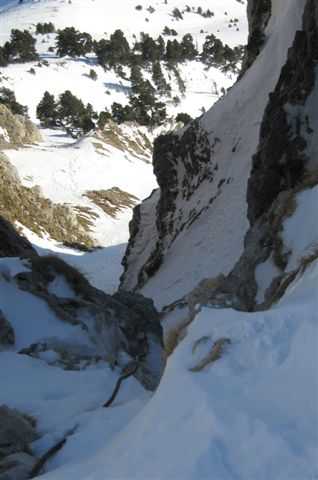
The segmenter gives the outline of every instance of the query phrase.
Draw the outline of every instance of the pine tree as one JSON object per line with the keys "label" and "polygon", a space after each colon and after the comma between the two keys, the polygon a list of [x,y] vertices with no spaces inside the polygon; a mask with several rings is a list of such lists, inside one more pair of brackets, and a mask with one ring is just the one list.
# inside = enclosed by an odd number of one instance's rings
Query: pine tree
{"label": "pine tree", "polygon": [[194,45],[193,38],[191,34],[185,34],[180,45],[181,54],[182,60],[194,60],[196,57],[198,53]]}
{"label": "pine tree", "polygon": [[159,50],[158,46],[154,40],[147,34],[142,34],[142,38],[140,44],[142,59],[145,62],[152,62],[158,59],[159,57]]}
{"label": "pine tree", "polygon": [[10,42],[5,42],[4,49],[8,58],[9,63],[13,61],[20,62],[27,62],[37,60],[39,58],[35,48],[36,40],[32,36],[27,30],[21,31],[17,29],[13,29],[11,32]]}
{"label": "pine tree", "polygon": [[173,41],[169,40],[167,41],[166,50],[166,60],[171,63],[178,63],[181,58],[181,48],[179,43],[175,38]]}
{"label": "pine tree", "polygon": [[183,15],[182,14],[178,8],[174,8],[173,12],[172,13],[173,17],[177,20],[181,20],[183,19]]}
{"label": "pine tree", "polygon": [[210,65],[214,65],[219,66],[224,62],[224,46],[221,40],[217,38],[212,34],[206,36],[205,41],[203,45],[202,53],[201,57],[204,62]]}
{"label": "pine tree", "polygon": [[99,129],[103,129],[108,122],[108,121],[112,119],[112,116],[110,112],[106,109],[103,111],[99,113],[97,124]]}
{"label": "pine tree", "polygon": [[163,60],[165,56],[165,42],[162,36],[160,35],[157,40],[158,56],[158,60]]}
{"label": "pine tree", "polygon": [[131,76],[130,74],[131,88],[133,93],[137,93],[139,90],[140,86],[143,82],[144,80],[142,75],[141,68],[137,64],[136,66],[135,64],[131,66]]}
{"label": "pine tree", "polygon": [[85,32],[81,32],[77,31],[74,27],[68,27],[63,30],[59,30],[58,32],[56,45],[57,53],[60,57],[67,56],[75,57],[84,56],[92,51],[93,47],[93,41],[91,35]]}
{"label": "pine tree", "polygon": [[112,116],[115,122],[120,124],[126,121],[129,121],[134,119],[132,114],[131,109],[129,106],[124,106],[116,102],[115,101],[112,105],[111,109],[112,113]]}
{"label": "pine tree", "polygon": [[36,34],[47,34],[54,33],[55,31],[55,27],[53,23],[51,22],[47,22],[49,23],[37,23],[36,28]]}
{"label": "pine tree", "polygon": [[130,63],[131,53],[129,44],[121,30],[117,30],[110,36],[110,40],[103,39],[95,43],[95,48],[94,48],[98,61],[98,63],[104,67],[108,67],[112,68],[118,65],[127,65]]}
{"label": "pine tree", "polygon": [[1,87],[3,88],[0,88],[0,104],[2,104],[6,106],[14,114],[22,115],[26,115],[27,113],[27,107],[22,105],[17,102],[15,95],[15,93],[11,90],[5,87]]}
{"label": "pine tree", "polygon": [[171,91],[171,87],[168,84],[163,74],[160,63],[159,61],[153,63],[152,68],[152,78],[157,88],[159,94],[162,95],[170,95]]}
{"label": "pine tree", "polygon": [[36,114],[40,121],[43,126],[47,127],[51,127],[56,126],[57,116],[57,104],[53,95],[52,95],[46,90],[42,99],[38,105],[36,110]]}
{"label": "pine tree", "polygon": [[180,122],[184,124],[185,126],[190,123],[193,119],[189,114],[185,113],[178,113],[178,115],[176,117],[176,122]]}
{"label": "pine tree", "polygon": [[110,36],[111,66],[113,66],[117,63],[125,65],[129,63],[130,53],[130,47],[128,42],[125,37],[123,32],[119,28]]}
{"label": "pine tree", "polygon": [[6,50],[2,47],[0,47],[0,67],[6,67],[8,64],[8,56]]}

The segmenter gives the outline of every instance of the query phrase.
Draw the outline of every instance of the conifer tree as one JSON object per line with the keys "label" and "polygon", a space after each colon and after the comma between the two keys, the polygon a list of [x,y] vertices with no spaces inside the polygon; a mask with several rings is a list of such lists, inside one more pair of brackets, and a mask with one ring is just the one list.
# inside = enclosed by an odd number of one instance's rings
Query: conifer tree
{"label": "conifer tree", "polygon": [[43,126],[47,127],[51,127],[56,126],[57,116],[56,107],[57,109],[57,104],[55,100],[54,95],[52,95],[46,90],[42,99],[38,105],[36,111],[37,117],[40,121]]}

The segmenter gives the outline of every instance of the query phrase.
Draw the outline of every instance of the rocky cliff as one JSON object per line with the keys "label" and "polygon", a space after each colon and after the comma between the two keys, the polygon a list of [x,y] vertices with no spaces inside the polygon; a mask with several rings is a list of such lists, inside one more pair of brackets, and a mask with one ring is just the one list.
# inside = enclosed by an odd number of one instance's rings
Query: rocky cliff
{"label": "rocky cliff", "polygon": [[[125,272],[122,278],[122,289],[139,290],[154,298],[159,306],[168,305],[191,291],[202,279],[224,275],[233,279],[233,272],[240,258],[240,281],[244,284],[242,260],[248,265],[251,253],[251,245],[261,241],[262,235],[257,239],[251,232],[257,222],[262,222],[283,191],[290,192],[303,182],[308,173],[314,173],[318,166],[316,158],[317,128],[314,107],[318,89],[316,84],[318,16],[316,1],[312,0],[249,1],[248,9],[250,33],[243,74],[238,82],[225,97],[186,129],[157,139],[154,151],[154,169],[160,189],[136,209],[131,226],[131,237],[124,261]],[[258,288],[255,279],[256,262],[249,264],[249,279],[243,297],[249,296],[248,308],[252,308]]]}

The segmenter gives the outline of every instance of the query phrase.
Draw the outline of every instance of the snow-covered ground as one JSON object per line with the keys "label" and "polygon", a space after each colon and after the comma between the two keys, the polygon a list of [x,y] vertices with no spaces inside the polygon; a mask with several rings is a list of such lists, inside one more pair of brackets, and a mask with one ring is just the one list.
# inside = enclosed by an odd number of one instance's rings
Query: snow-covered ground
{"label": "snow-covered ground", "polygon": [[[88,32],[98,39],[105,37],[117,29],[121,29],[131,38],[141,32],[148,33],[154,37],[160,35],[165,26],[175,29],[180,37],[189,32],[196,37],[196,41],[200,42],[200,31],[218,33],[221,38],[226,38],[228,45],[244,44],[246,40],[246,1],[239,2],[235,0],[214,0],[212,4],[209,0],[204,0],[187,2],[186,0],[170,0],[166,3],[162,0],[119,0],[110,3],[104,0],[56,0],[24,0],[23,5],[18,5],[18,1],[6,0],[1,0],[0,7],[2,11],[1,30],[1,37],[5,38],[9,35],[12,28],[24,27],[33,29],[37,22],[52,21],[58,29],[73,26],[79,30]],[[214,13],[214,17],[206,18],[193,12],[185,13],[183,20],[177,20],[171,15],[175,7],[182,11],[188,5],[195,8],[202,7],[203,12],[209,9]],[[238,19],[238,29],[229,27],[230,19]],[[150,5],[156,10],[152,14],[147,10]],[[142,6],[142,10],[136,10],[137,5]],[[15,24],[11,23],[15,19]]]}
{"label": "snow-covered ground", "polygon": [[[68,431],[77,428],[64,447],[46,466],[50,472],[40,477],[49,480],[101,480],[105,478],[132,480],[209,479],[212,473],[219,480],[238,480],[261,479],[285,480],[314,479],[318,474],[318,397],[317,354],[318,266],[316,261],[290,286],[283,299],[271,311],[248,314],[229,310],[203,308],[188,328],[186,337],[169,358],[167,367],[158,390],[152,395],[146,394],[134,379],[125,383],[113,408],[104,410],[101,406],[111,391],[116,378],[115,373],[100,365],[76,372],[63,371],[46,363],[47,358],[35,359],[9,351],[0,352],[0,381],[6,388],[0,390],[0,403],[6,403],[32,415],[37,419],[41,438],[33,444],[35,452],[41,454]],[[18,313],[19,318],[14,324],[18,337],[24,340],[21,346],[34,339],[25,334],[24,324],[31,312],[35,316],[40,316],[41,302],[37,299],[20,297],[19,305],[2,295],[6,290],[15,288],[2,279],[0,283],[0,306],[11,320]],[[214,342],[221,338],[229,338],[231,342],[224,351],[221,359],[199,372],[189,370],[209,352]],[[35,330],[39,341],[44,334],[65,338],[68,328],[48,312],[41,312],[42,328]],[[24,268],[16,260],[2,259],[1,267],[13,274]]]}
{"label": "snow-covered ground", "polygon": [[[129,151],[123,151],[92,136],[74,142],[58,131],[41,131],[45,138],[44,142],[36,146],[21,148],[17,150],[6,150],[6,154],[17,169],[22,182],[26,187],[40,186],[43,195],[56,203],[66,204],[73,208],[81,207],[89,209],[92,223],[90,234],[100,248],[90,253],[77,251],[58,244],[48,237],[41,238],[25,228],[24,233],[37,249],[40,254],[54,252],[80,269],[95,286],[109,292],[114,291],[118,285],[119,278],[122,272],[121,262],[129,236],[128,226],[132,213],[132,208],[125,208],[114,217],[110,216],[85,195],[87,191],[97,191],[110,189],[116,187],[134,196],[138,202],[147,197],[156,186],[156,182],[152,169],[150,149],[136,155]],[[138,138],[136,127],[125,127],[128,139]],[[104,145],[104,149],[96,148],[96,144]],[[105,276],[105,268],[108,272]]]}
{"label": "snow-covered ground", "polygon": [[[187,336],[170,359],[163,379],[158,390],[137,416],[107,445],[92,458],[42,476],[48,480],[62,480],[72,478],[80,480],[99,480],[103,478],[147,480],[186,479],[193,480],[213,478],[220,480],[269,480],[286,480],[315,479],[318,474],[318,421],[317,332],[318,265],[316,264],[290,288],[284,300],[273,311],[254,314],[245,314],[227,310],[203,309],[189,329]],[[192,353],[194,342],[206,336],[210,344],[222,337],[228,337],[232,342],[221,360],[197,374],[188,370],[204,352],[204,347]]]}
{"label": "snow-covered ground", "polygon": [[[246,13],[246,4],[231,0],[216,0],[211,7],[210,1],[202,0],[199,5],[195,2],[189,6],[201,6],[204,12],[209,8],[216,15],[207,19],[194,12],[184,14],[183,20],[176,21],[172,15],[173,9],[177,7],[182,11],[188,3],[182,0],[170,0],[166,5],[162,0],[151,3],[155,10],[151,15],[146,9],[150,6],[148,1],[119,0],[110,4],[104,0],[75,0],[71,3],[63,0],[51,0],[31,1],[26,0],[21,6],[10,2],[0,10],[0,45],[9,39],[11,28],[28,29],[33,33],[37,22],[53,22],[56,28],[74,27],[92,34],[94,39],[106,38],[117,29],[121,29],[132,45],[134,40],[133,35],[139,36],[141,32],[148,33],[154,38],[161,34],[165,26],[176,29],[178,37],[165,37],[166,40],[176,38],[180,41],[184,34],[191,33],[197,46],[201,48],[206,34],[213,33],[226,43],[232,46],[246,43],[247,34]],[[100,111],[114,102],[127,103],[130,83],[122,79],[111,70],[106,72],[96,64],[96,59],[92,56],[73,60],[67,57],[57,58],[54,53],[48,51],[49,47],[55,45],[55,34],[37,36],[37,47],[42,59],[48,61],[48,66],[38,66],[38,62],[10,66],[0,70],[3,85],[15,91],[18,101],[28,106],[31,119],[36,120],[35,110],[45,90],[57,95],[68,89],[86,103],[91,103],[96,111]],[[221,95],[221,88],[228,89],[233,83],[236,75],[223,73],[215,67],[207,70],[201,62],[189,62],[180,67],[180,74],[186,85],[187,95],[182,99],[175,77],[165,69],[165,74],[172,87],[172,96],[179,96],[181,101],[177,108],[167,100],[168,113],[172,115],[183,110],[193,116],[200,116],[202,107],[211,106]],[[95,82],[88,77],[91,67],[95,70],[98,76]],[[237,27],[228,21],[238,19]],[[140,5],[144,8],[140,11],[135,9],[136,5]],[[30,68],[35,69],[35,75],[29,72]],[[144,72],[146,78],[150,76]]]}
{"label": "snow-covered ground", "polygon": [[[0,349],[0,402],[32,415],[36,420],[40,437],[33,445],[34,453],[41,455],[68,432],[73,431],[62,450],[47,465],[43,480],[248,480],[313,480],[318,478],[318,349],[318,263],[314,261],[303,274],[299,274],[278,304],[266,312],[245,313],[227,309],[202,308],[187,329],[185,337],[170,357],[160,385],[154,394],[147,393],[133,377],[124,382],[111,409],[101,407],[112,391],[119,374],[104,363],[97,363],[78,371],[69,371],[49,364],[54,358],[54,351],[48,351],[37,359],[18,353],[20,349],[49,337],[62,341],[70,341],[83,349],[91,347],[90,340],[79,327],[62,322],[40,298],[18,289],[13,276],[29,268],[21,259],[2,258],[0,262],[0,309],[16,331],[16,345]],[[198,227],[181,237],[167,258],[162,274],[149,283],[143,291],[164,304],[187,292],[204,276],[228,271],[240,254],[247,225],[245,195],[251,155],[256,151],[261,116],[269,93],[275,84],[295,30],[300,26],[304,0],[277,0],[281,15],[272,19],[267,32],[275,32],[269,39],[267,48],[241,83],[204,118],[206,129],[223,140],[217,151],[220,177],[232,180],[213,206],[214,215],[203,214]],[[90,136],[75,142],[56,131],[43,131],[44,141],[37,146],[5,151],[26,186],[39,185],[44,195],[54,201],[91,208],[98,215],[92,233],[102,248],[92,253],[80,253],[23,229],[40,253],[55,252],[81,269],[96,286],[108,291],[116,289],[121,270],[120,263],[127,239],[131,209],[126,209],[113,220],[83,195],[88,190],[107,189],[116,186],[142,200],[156,185],[152,170],[150,150],[137,156],[106,143],[102,149],[94,147],[95,138]],[[123,0],[74,0],[70,3],[56,0],[26,1],[18,7],[14,1],[0,0],[0,29],[3,41],[12,27],[33,27],[37,21],[52,21],[59,27],[73,25],[98,37],[119,27],[132,35],[140,30],[158,34],[166,24],[182,34],[202,30],[220,33],[231,44],[243,42],[242,29],[238,32],[229,28],[226,18],[241,15],[246,6],[235,0],[200,1],[200,6],[216,11],[215,17],[206,20],[195,14],[186,14],[184,22],[174,22],[169,14],[175,6],[185,6],[180,0],[154,1],[156,12],[148,15],[145,11],[150,2]],[[35,76],[25,73],[31,65],[14,65],[3,71],[8,78],[3,82],[16,90],[18,100],[29,106],[32,116],[38,99],[46,89],[58,93],[72,85],[72,91],[98,108],[106,105],[103,82],[119,82],[100,70],[97,83],[83,76],[90,63],[70,61],[60,65],[61,60],[50,58],[48,67],[38,67]],[[298,268],[303,258],[317,249],[318,235],[316,217],[317,187],[298,194],[295,213],[284,222],[282,236],[287,249],[291,250],[287,272]],[[230,340],[220,359],[197,373],[189,370],[209,353],[214,343],[223,337]],[[210,93],[185,96],[184,105],[189,102],[188,111],[212,104]],[[277,271],[267,263],[257,272],[262,295]],[[202,73],[190,66],[185,74],[189,84],[192,73],[195,93],[207,89]],[[58,295],[73,296],[65,284],[56,282],[52,288]],[[113,86],[110,99],[123,98],[123,89]],[[228,162],[234,144],[236,149],[236,162]],[[134,10],[138,2],[144,6],[142,13]],[[237,206],[235,210],[226,208],[229,204]],[[207,83],[214,78],[207,72]]]}

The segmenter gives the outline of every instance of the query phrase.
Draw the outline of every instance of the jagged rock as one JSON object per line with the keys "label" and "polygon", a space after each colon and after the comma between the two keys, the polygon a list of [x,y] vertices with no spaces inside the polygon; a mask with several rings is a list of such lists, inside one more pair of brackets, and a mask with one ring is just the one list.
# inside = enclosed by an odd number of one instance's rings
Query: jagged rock
{"label": "jagged rock", "polygon": [[[197,119],[185,129],[177,133],[171,133],[159,136],[154,143],[153,164],[155,173],[160,189],[159,200],[155,210],[156,220],[157,240],[142,266],[137,265],[139,271],[137,283],[133,287],[127,271],[130,267],[130,255],[141,233],[140,229],[141,207],[137,206],[134,211],[133,219],[130,225],[130,241],[122,263],[125,270],[121,278],[121,287],[126,290],[141,288],[145,283],[160,267],[165,253],[178,234],[191,225],[206,208],[206,204],[195,211],[187,212],[182,211],[182,202],[188,202],[196,191],[203,181],[213,182],[214,171],[217,167],[210,161],[211,149],[207,133]],[[178,177],[178,164],[182,164],[184,171],[181,184]],[[147,201],[151,204],[151,197],[157,196],[156,190]],[[176,200],[178,197],[179,202],[178,209]]]}
{"label": "jagged rock", "polygon": [[14,330],[9,322],[5,317],[3,313],[0,308],[0,345],[8,346],[9,345],[13,345],[15,342],[15,334]]}
{"label": "jagged rock", "polygon": [[37,437],[35,426],[30,417],[27,416],[14,409],[10,408],[3,404],[0,408],[0,459],[1,459],[15,453],[22,452],[29,452],[29,446]]}
{"label": "jagged rock", "polygon": [[0,146],[31,144],[43,141],[40,133],[36,126],[26,117],[19,115],[14,115],[6,106],[1,104],[0,107]]}
{"label": "jagged rock", "polygon": [[165,362],[163,351],[163,335],[159,315],[155,308],[152,300],[146,298],[139,294],[131,293],[123,291],[119,291],[114,295],[114,299],[118,301],[128,309],[129,317],[125,315],[120,318],[119,326],[124,335],[127,345],[127,353],[134,358],[138,358],[140,366],[135,375],[147,389],[154,390],[158,385],[164,370]]}
{"label": "jagged rock", "polygon": [[280,77],[274,92],[270,95],[269,102],[266,108],[261,128],[258,151],[253,159],[253,165],[248,184],[247,198],[248,204],[248,218],[252,224],[267,210],[280,192],[291,188],[301,181],[306,169],[309,160],[306,151],[310,143],[316,141],[313,136],[314,132],[310,126],[310,117],[306,109],[306,104],[316,83],[316,73],[318,62],[318,6],[316,0],[308,0],[305,9],[303,19],[303,30],[296,33],[294,42],[288,53],[287,61],[282,69]]}
{"label": "jagged rock", "polygon": [[[31,257],[30,262],[30,271],[17,274],[15,280],[20,289],[35,295],[44,300],[62,321],[81,326],[96,346],[95,356],[93,352],[80,351],[75,347],[47,339],[20,352],[39,357],[43,352],[52,351],[59,355],[52,362],[65,368],[73,369],[102,359],[107,361],[112,365],[121,364],[121,351],[125,353],[131,359],[137,359],[140,364],[137,376],[146,388],[153,389],[158,385],[164,366],[162,332],[158,313],[154,307],[153,302],[140,295],[121,291],[113,296],[108,295],[92,286],[81,273],[57,257]],[[63,277],[73,297],[58,297],[52,289],[52,282],[59,277]]]}
{"label": "jagged rock", "polygon": [[[297,202],[296,198],[299,193],[318,184],[318,173],[307,176],[297,187],[280,193],[271,206],[250,228],[245,238],[245,247],[241,256],[230,273],[226,276],[222,275],[201,281],[199,285],[185,297],[179,301],[177,305],[173,305],[172,309],[179,305],[187,305],[189,312],[187,321],[190,322],[194,317],[198,309],[203,305],[209,305],[215,308],[233,308],[238,310],[249,311],[267,309],[280,298],[289,284],[295,277],[299,271],[285,272],[290,252],[284,244],[282,234],[284,221],[294,213],[297,208]],[[265,294],[265,299],[258,304],[256,303],[257,287],[255,273],[257,266],[271,257],[277,271],[277,276],[273,278]]]}
{"label": "jagged rock", "polygon": [[118,149],[124,152],[129,152],[131,155],[143,160],[148,163],[152,152],[152,141],[147,135],[147,130],[142,127],[135,122],[126,122],[122,125],[117,124],[110,119],[103,128],[96,131],[93,138],[96,140],[93,143],[97,151],[102,154],[105,152],[109,152],[109,146],[113,146]]}
{"label": "jagged rock", "polygon": [[244,58],[241,77],[245,72],[253,63],[260,52],[265,42],[265,30],[271,16],[272,6],[272,0],[249,0],[248,3],[247,12],[249,27],[249,35],[245,58]]}
{"label": "jagged rock", "polygon": [[6,457],[4,460],[0,461],[0,480],[27,480],[29,477],[31,471],[36,462],[36,458],[31,455],[24,452],[18,452],[20,453],[15,453]]}

